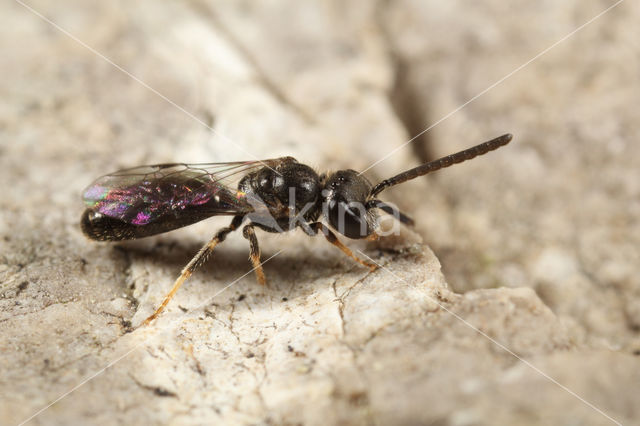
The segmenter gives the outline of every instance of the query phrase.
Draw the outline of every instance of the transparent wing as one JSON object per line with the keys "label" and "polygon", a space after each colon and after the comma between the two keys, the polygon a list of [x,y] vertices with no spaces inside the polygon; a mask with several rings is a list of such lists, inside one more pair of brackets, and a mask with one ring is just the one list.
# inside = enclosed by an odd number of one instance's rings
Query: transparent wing
{"label": "transparent wing", "polygon": [[229,215],[250,212],[252,209],[244,194],[237,189],[237,183],[246,175],[263,167],[274,168],[287,157],[260,161],[190,164],[176,163],[141,166],[123,170],[100,177],[84,190],[83,199],[88,209],[133,225],[142,226],[152,223],[174,219],[181,223],[191,215],[194,219],[191,223],[215,215]]}

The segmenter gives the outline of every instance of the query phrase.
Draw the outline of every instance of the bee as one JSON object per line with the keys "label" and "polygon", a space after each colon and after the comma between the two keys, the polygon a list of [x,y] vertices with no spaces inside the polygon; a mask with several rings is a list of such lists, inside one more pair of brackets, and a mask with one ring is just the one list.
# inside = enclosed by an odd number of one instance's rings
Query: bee
{"label": "bee", "polygon": [[486,142],[411,169],[373,185],[362,174],[350,169],[320,174],[291,157],[252,161],[195,164],[173,163],[134,167],[100,177],[87,187],[83,195],[86,208],[81,218],[81,230],[90,239],[100,241],[116,241],[137,239],[171,231],[219,215],[233,216],[230,224],[220,229],[198,252],[184,268],[160,306],[144,321],[147,325],[162,312],[179,288],[209,257],[217,245],[224,241],[228,234],[240,228],[250,247],[250,257],[258,282],[265,285],[266,279],[260,260],[260,251],[255,229],[275,233],[281,233],[300,228],[310,237],[322,233],[327,240],[356,262],[373,270],[378,266],[359,258],[339,240],[334,231],[349,239],[375,238],[378,225],[378,210],[393,215],[404,225],[412,226],[414,221],[395,207],[376,198],[382,191],[415,178],[485,154],[509,143],[512,138],[512,134],[506,134]]}

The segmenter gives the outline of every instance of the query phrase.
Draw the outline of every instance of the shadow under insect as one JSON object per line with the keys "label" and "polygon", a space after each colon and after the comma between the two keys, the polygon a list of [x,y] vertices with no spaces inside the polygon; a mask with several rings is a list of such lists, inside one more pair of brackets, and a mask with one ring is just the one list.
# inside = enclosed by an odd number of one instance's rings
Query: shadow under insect
{"label": "shadow under insect", "polygon": [[[269,260],[262,264],[266,274],[271,278],[267,284],[269,291],[289,285],[291,281],[304,282],[311,277],[320,277],[328,271],[338,271],[345,272],[354,269],[337,254],[318,255],[317,250],[302,248],[284,241],[282,253],[270,258],[278,252],[271,248],[262,255]],[[126,252],[130,260],[136,264],[161,265],[169,269],[179,269],[189,262],[193,257],[193,253],[198,251],[203,245],[194,239],[178,239],[159,242],[151,247],[137,244],[133,241],[118,245],[117,249]],[[248,258],[246,248],[241,248],[234,244],[216,251],[197,271],[198,276],[202,278],[212,277],[218,282],[226,284],[238,279],[249,272],[251,263]],[[272,240],[270,246],[274,245]]]}

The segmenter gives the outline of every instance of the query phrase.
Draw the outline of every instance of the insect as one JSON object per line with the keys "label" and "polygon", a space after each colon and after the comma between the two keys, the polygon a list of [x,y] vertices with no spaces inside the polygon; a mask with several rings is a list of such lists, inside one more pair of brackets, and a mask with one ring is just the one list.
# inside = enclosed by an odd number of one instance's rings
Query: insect
{"label": "insect", "polygon": [[160,305],[145,321],[147,325],[160,314],[180,287],[208,258],[219,243],[223,242],[229,233],[242,227],[242,235],[249,241],[251,259],[258,283],[265,285],[266,280],[260,260],[260,251],[254,228],[269,232],[285,232],[300,228],[310,237],[322,233],[329,242],[355,261],[373,270],[378,266],[356,257],[349,248],[340,242],[333,230],[350,239],[377,238],[378,210],[394,215],[401,223],[410,226],[414,223],[412,219],[392,206],[376,198],[379,193],[388,188],[426,174],[473,158],[503,146],[511,141],[512,135],[506,134],[489,141],[416,167],[373,185],[363,176],[351,169],[320,174],[291,157],[287,157],[258,161],[194,164],[171,163],[130,168],[100,177],[85,189],[83,198],[87,207],[81,218],[81,229],[88,238],[99,241],[115,241],[136,239],[163,233],[192,224],[212,216],[225,215],[233,216],[230,224],[220,229],[200,250],[185,267]]}

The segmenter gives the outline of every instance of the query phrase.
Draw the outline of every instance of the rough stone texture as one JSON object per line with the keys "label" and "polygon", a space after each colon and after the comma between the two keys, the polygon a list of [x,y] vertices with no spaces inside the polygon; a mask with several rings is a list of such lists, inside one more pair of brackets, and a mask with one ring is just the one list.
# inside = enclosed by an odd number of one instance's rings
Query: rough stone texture
{"label": "rough stone texture", "polygon": [[353,264],[325,242],[300,235],[259,235],[264,259],[284,250],[265,265],[271,288],[261,289],[250,274],[224,289],[248,271],[246,240],[233,234],[203,269],[191,278],[154,326],[130,330],[149,314],[198,247],[228,219],[218,218],[148,240],[116,245],[89,243],[78,229],[81,189],[99,174],[127,166],[168,161],[218,161],[291,155],[320,169],[349,167],[362,170],[448,114],[613,3],[609,1],[525,2],[400,1],[304,2],[146,2],[33,1],[28,4],[188,112],[177,108],[14,1],[0,5],[0,308],[0,424],[19,424],[71,390],[69,394],[30,420],[29,424],[455,424],[631,424],[640,422],[640,285],[637,274],[640,257],[640,155],[638,3],[626,1],[368,171],[372,181],[508,131],[516,136],[511,145],[478,160],[400,186],[382,194],[416,218],[417,230],[373,243],[348,243],[385,266],[373,273]]}

